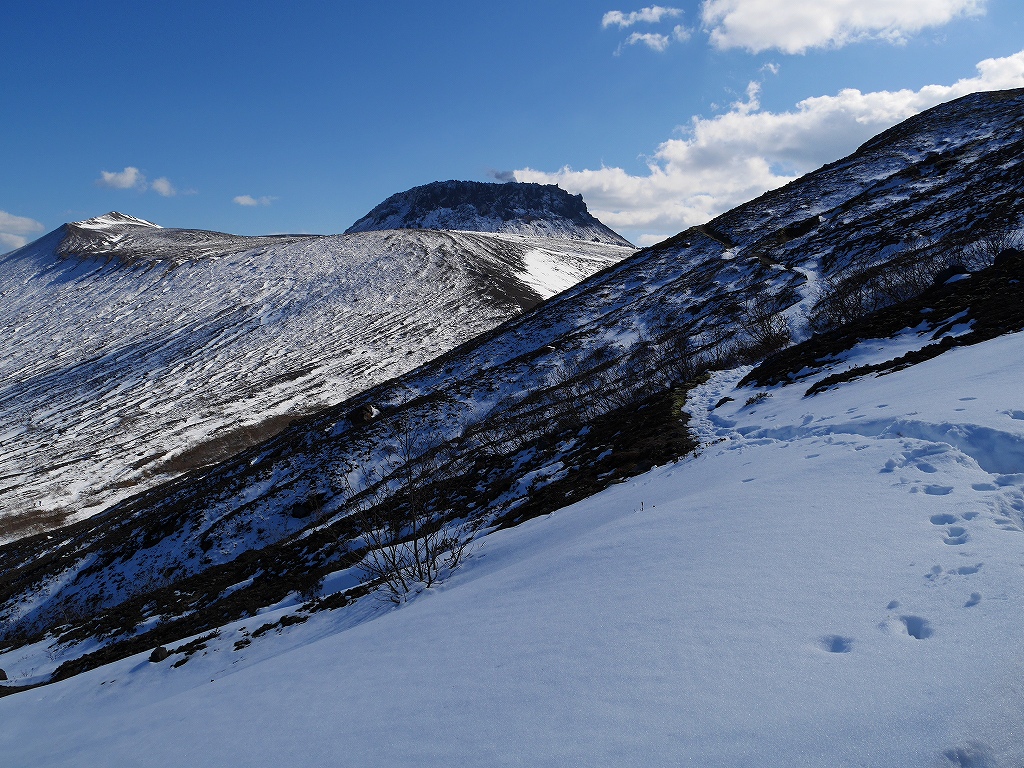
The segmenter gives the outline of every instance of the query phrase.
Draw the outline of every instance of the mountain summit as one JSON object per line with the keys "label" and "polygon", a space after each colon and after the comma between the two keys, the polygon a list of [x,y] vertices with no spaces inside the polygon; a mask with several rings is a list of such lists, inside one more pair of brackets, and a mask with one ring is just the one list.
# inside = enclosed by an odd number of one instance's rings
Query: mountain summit
{"label": "mountain summit", "polygon": [[624,246],[631,244],[590,214],[581,196],[571,194],[555,185],[543,185],[532,183],[491,183],[449,180],[416,187],[390,197],[352,225],[345,233],[399,229],[430,229],[493,232],[591,241]]}

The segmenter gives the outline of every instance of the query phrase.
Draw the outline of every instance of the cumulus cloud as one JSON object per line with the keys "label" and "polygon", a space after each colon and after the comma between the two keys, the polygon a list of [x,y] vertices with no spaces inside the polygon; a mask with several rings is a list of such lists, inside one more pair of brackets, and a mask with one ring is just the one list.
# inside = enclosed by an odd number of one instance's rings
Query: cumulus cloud
{"label": "cumulus cloud", "polygon": [[528,168],[515,171],[516,180],[559,185],[570,192],[583,194],[592,212],[608,225],[632,234],[636,242],[647,245],[712,217],[848,153],[875,134],[927,108],[973,92],[1024,87],[1024,50],[1009,57],[984,60],[977,65],[977,74],[950,85],[928,85],[918,90],[864,92],[847,88],[836,94],[803,99],[789,111],[773,112],[760,109],[758,84],[752,82],[745,97],[731,104],[727,112],[712,118],[693,117],[682,137],[664,141],[647,162],[647,173],[636,175],[615,167],[576,171],[567,166],[551,173]]}
{"label": "cumulus cloud", "polygon": [[815,47],[839,47],[858,40],[881,39],[896,43],[904,42],[908,36],[925,28],[943,25],[956,18],[983,14],[987,0],[789,0],[781,3],[776,0],[703,0],[702,21],[713,45],[721,49],[744,48],[754,53],[774,48],[787,53],[801,53]]}
{"label": "cumulus cloud", "polygon": [[616,26],[620,28],[627,28],[637,23],[659,23],[663,18],[680,16],[684,12],[680,9],[672,7],[665,7],[654,5],[637,11],[626,13],[616,10],[606,12],[602,18],[602,28],[607,28],[611,26]]}
{"label": "cumulus cloud", "polygon": [[642,44],[655,51],[663,53],[673,41],[686,42],[691,36],[691,31],[682,25],[676,25],[671,36],[665,34],[632,32],[615,53],[619,56],[623,46],[628,45]]}
{"label": "cumulus cloud", "polygon": [[162,196],[167,197],[171,197],[176,195],[177,191],[168,178],[164,177],[161,177],[154,180],[150,185],[153,190]]}
{"label": "cumulus cloud", "polygon": [[[178,191],[171,181],[166,177],[160,177],[149,183],[144,173],[134,166],[128,166],[119,172],[100,171],[101,175],[94,183],[98,186],[114,189],[144,191],[149,189],[164,197],[172,197],[177,195]],[[195,194],[195,190],[188,190],[183,194]]]}
{"label": "cumulus cloud", "polygon": [[655,33],[644,33],[634,32],[625,41],[625,45],[633,45],[641,43],[653,50],[660,52],[664,51],[669,45],[672,40],[666,35]]}
{"label": "cumulus cloud", "polygon": [[[644,7],[639,11],[624,13],[620,11],[610,11],[604,14],[602,21],[602,28],[613,26],[624,29],[639,23],[658,24],[664,19],[681,16],[683,12],[677,8],[657,6]],[[676,24],[670,33],[652,32],[632,32],[613,52],[618,57],[627,46],[640,44],[657,52],[663,52],[674,42],[686,42],[692,35],[692,30],[681,24]]]}
{"label": "cumulus cloud", "polygon": [[515,182],[515,172],[510,170],[490,169],[487,173],[489,177],[500,183]]}
{"label": "cumulus cloud", "polygon": [[233,202],[239,205],[248,207],[263,206],[268,206],[277,198],[269,196],[254,197],[249,195],[240,195],[233,198]]}
{"label": "cumulus cloud", "polygon": [[28,242],[27,236],[43,231],[44,227],[41,223],[30,218],[13,215],[0,210],[0,252],[4,252],[21,247]]}
{"label": "cumulus cloud", "polygon": [[118,172],[101,171],[101,176],[95,182],[99,186],[117,189],[132,189],[145,190],[147,186],[146,177],[137,167],[129,166]]}

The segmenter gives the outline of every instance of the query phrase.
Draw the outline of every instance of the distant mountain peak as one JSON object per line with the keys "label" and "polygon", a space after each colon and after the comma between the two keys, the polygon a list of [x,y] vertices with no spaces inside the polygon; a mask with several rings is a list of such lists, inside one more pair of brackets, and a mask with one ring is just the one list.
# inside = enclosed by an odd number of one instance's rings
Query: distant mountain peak
{"label": "distant mountain peak", "polygon": [[532,183],[495,183],[448,180],[419,186],[391,196],[352,225],[345,233],[398,229],[428,229],[494,232],[590,241],[629,246],[629,242],[590,214],[581,196],[570,194],[556,185],[544,185]]}
{"label": "distant mountain peak", "polygon": [[141,226],[153,228],[161,228],[160,225],[135,217],[115,211],[111,211],[106,214],[81,221],[75,222],[71,222],[71,225],[79,228],[88,229],[106,230],[117,227],[122,227],[126,225],[137,226]]}

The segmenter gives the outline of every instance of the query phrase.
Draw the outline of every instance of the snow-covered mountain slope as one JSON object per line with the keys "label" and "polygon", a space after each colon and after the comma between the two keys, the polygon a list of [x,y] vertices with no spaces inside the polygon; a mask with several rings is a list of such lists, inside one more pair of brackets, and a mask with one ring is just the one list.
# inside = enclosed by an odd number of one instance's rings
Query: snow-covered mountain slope
{"label": "snow-covered mountain slope", "polygon": [[[303,419],[270,440],[222,464],[155,488],[49,538],[35,537],[0,548],[0,615],[6,626],[2,648],[40,643],[61,661],[60,678],[251,615],[302,588],[304,575],[332,573],[361,561],[367,551],[355,513],[369,501],[401,507],[413,495],[440,520],[468,521],[482,531],[521,523],[686,452],[693,445],[677,413],[702,371],[758,360],[785,340],[785,333],[808,335],[803,310],[815,311],[837,276],[901,277],[878,285],[894,290],[923,275],[925,288],[937,278],[917,256],[961,257],[1014,231],[1024,208],[1024,178],[1017,171],[1024,154],[1024,91],[972,95],[914,118],[832,165],[598,273],[533,310],[413,371]],[[902,354],[948,337],[939,352],[1024,328],[1024,266],[1010,258],[1007,267],[991,264],[967,279],[933,287],[935,306],[914,308],[911,338],[899,334]],[[973,333],[975,303],[969,285],[997,285],[1002,301],[984,316],[989,335]],[[351,578],[332,591],[337,605],[356,599]],[[823,380],[837,371],[814,357],[812,369]],[[410,489],[405,466],[427,479]],[[410,441],[413,449],[408,461],[395,463]],[[351,414],[381,413],[368,422]]]}
{"label": "snow-covered mountain slope", "polygon": [[376,207],[349,228],[348,233],[389,229],[428,229],[500,232],[531,236],[546,236],[630,246],[627,241],[590,214],[581,196],[571,194],[554,185],[515,182],[503,184],[462,181],[444,181],[420,186],[392,196]]}
{"label": "snow-covered mountain slope", "polygon": [[[147,651],[69,680],[0,700],[0,752],[9,766],[119,765],[274,766],[300,759],[304,765],[536,765],[895,766],[1015,766],[1024,762],[1021,634],[1024,630],[1024,394],[1024,333],[973,345],[883,377],[860,379],[807,399],[799,386],[735,389],[744,369],[722,372],[692,392],[687,408],[706,446],[701,455],[661,467],[552,514],[482,538],[461,570],[396,610],[369,597],[344,610],[303,610],[292,597],[262,614],[225,624],[213,638],[171,646],[169,659],[151,663]],[[14,680],[32,680],[54,666],[39,646],[0,654],[0,664]],[[880,340],[869,346],[876,360],[901,354],[903,342]],[[328,590],[346,583],[343,571],[328,580]]]}
{"label": "snow-covered mountain slope", "polygon": [[80,259],[92,256],[128,264],[140,261],[158,263],[164,266],[175,266],[191,260],[220,257],[303,239],[303,236],[283,235],[256,237],[232,235],[218,232],[168,228],[118,212],[110,213],[83,221],[65,224],[49,236],[59,241],[54,250],[57,256]]}
{"label": "snow-covered mountain slope", "polygon": [[202,231],[170,229],[114,213],[65,226],[0,260],[0,538],[98,511],[117,499],[233,453],[281,429],[287,421],[411,369],[633,252],[629,249],[598,243],[492,234],[421,231],[374,232],[328,237],[242,237]]}

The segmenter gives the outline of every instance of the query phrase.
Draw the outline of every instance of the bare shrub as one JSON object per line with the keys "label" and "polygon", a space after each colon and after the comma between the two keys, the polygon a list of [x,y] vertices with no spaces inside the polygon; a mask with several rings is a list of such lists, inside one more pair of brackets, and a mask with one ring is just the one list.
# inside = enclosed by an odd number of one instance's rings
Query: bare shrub
{"label": "bare shrub", "polygon": [[961,247],[957,253],[959,260],[972,272],[992,265],[995,261],[996,257],[1006,250],[1024,250],[1024,230],[1005,228],[990,233],[978,240]]}
{"label": "bare shrub", "polygon": [[788,345],[791,340],[791,332],[787,318],[784,312],[788,305],[787,298],[779,294],[773,294],[766,290],[762,290],[744,300],[735,316],[736,321],[748,341],[738,352],[746,352],[754,359],[759,359]]}
{"label": "bare shrub", "polygon": [[853,322],[874,311],[917,297],[936,283],[937,279],[955,267],[975,271],[991,266],[999,254],[1007,250],[1024,248],[1024,231],[1008,226],[1001,226],[990,230],[969,243],[952,244],[932,239],[922,239],[884,263],[834,272],[821,278],[822,289],[821,296],[809,314],[808,321],[813,331],[822,332]]}
{"label": "bare shrub", "polygon": [[378,585],[390,602],[401,603],[419,586],[429,587],[459,566],[466,556],[472,537],[471,527],[453,523],[431,508],[432,493],[443,481],[442,446],[436,435],[419,431],[406,419],[399,419],[390,425],[390,438],[393,448],[382,478],[371,472],[364,477],[363,490],[354,495],[356,506],[353,516],[361,531],[367,550],[361,564],[365,582]]}

